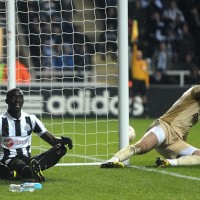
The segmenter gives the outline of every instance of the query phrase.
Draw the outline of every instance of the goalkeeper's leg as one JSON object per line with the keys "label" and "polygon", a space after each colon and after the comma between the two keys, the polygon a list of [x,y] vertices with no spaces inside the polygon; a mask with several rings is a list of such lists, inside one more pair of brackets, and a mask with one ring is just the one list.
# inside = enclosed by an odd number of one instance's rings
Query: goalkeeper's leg
{"label": "goalkeeper's leg", "polygon": [[160,144],[162,144],[166,137],[164,132],[159,126],[153,128],[145,134],[141,140],[135,144],[129,146],[122,149],[118,152],[110,159],[104,163],[101,164],[101,167],[104,168],[119,168],[119,166],[122,166],[122,162],[126,160],[135,155],[139,155],[144,154],[150,151]]}
{"label": "goalkeeper's leg", "polygon": [[33,157],[35,159],[39,162],[42,171],[47,169],[53,166],[58,163],[61,158],[66,154],[67,150],[67,149],[64,145],[58,144],[56,145],[47,151],[43,153]]}
{"label": "goalkeeper's leg", "polygon": [[172,159],[161,159],[164,161],[169,163],[168,167],[169,166],[181,166],[196,165],[200,165],[200,150],[192,146],[191,146],[189,147],[188,147],[182,151],[180,153],[178,156],[180,158]]}

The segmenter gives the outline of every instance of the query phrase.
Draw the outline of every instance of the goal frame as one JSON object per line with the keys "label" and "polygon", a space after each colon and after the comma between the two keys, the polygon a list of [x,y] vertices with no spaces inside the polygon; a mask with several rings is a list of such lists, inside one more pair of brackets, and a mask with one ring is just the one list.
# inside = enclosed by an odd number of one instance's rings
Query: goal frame
{"label": "goal frame", "polygon": [[[118,73],[119,78],[119,82],[118,108],[119,136],[119,149],[129,145],[128,135],[129,117],[129,102],[128,79],[128,67],[129,69],[128,62],[128,0],[118,0],[118,6],[117,4],[118,12],[118,57],[119,75]],[[16,88],[15,71],[15,62],[16,58],[15,51],[15,43],[16,43],[15,39],[16,35],[15,28],[15,1],[11,1],[7,0],[8,5],[7,18],[8,20],[7,27],[9,35],[8,36],[8,69],[9,67],[8,74],[8,89]],[[89,165],[94,164],[94,165],[99,163],[89,163]],[[129,161],[126,161],[125,164],[129,164]],[[85,165],[88,163],[83,163],[81,164]],[[62,163],[57,165],[63,165]]]}

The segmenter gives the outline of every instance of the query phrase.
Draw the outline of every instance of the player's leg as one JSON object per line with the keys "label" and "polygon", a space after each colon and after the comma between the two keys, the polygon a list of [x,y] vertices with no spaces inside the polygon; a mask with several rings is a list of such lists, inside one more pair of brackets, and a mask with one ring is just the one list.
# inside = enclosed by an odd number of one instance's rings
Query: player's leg
{"label": "player's leg", "polygon": [[132,79],[132,84],[133,82],[131,90],[132,92],[131,91],[132,97],[132,103],[131,108],[132,106],[132,112],[134,112],[135,108],[134,108],[136,100],[135,97],[139,95],[140,94],[139,89],[138,81],[136,79]]}
{"label": "player's leg", "polygon": [[32,174],[33,178],[38,182],[45,182],[46,180],[41,170],[41,167],[39,163],[36,159],[32,158],[30,162],[30,167]]}
{"label": "player's leg", "polygon": [[65,146],[60,144],[58,144],[56,145],[47,151],[43,153],[36,156],[34,156],[34,159],[38,161],[41,167],[41,169],[42,171],[47,169],[53,166],[58,163],[61,158],[66,154],[67,150]]}
{"label": "player's leg", "polygon": [[11,180],[15,178],[16,176],[16,171],[11,171],[7,165],[1,162],[0,163],[0,179],[6,179]]}
{"label": "player's leg", "polygon": [[190,151],[189,155],[184,155],[177,159],[178,166],[179,165],[200,165],[200,150],[195,148],[196,147],[191,147],[190,149],[186,149],[186,150],[190,150]]}
{"label": "player's leg", "polygon": [[41,154],[37,155],[33,157],[32,157],[31,161],[30,166],[32,170],[34,178],[38,181],[41,182],[46,180],[44,176],[43,175],[42,171],[47,169],[53,166],[58,163],[61,158],[66,154],[67,150],[65,146],[60,144],[58,144],[56,145],[47,151]]}
{"label": "player's leg", "polygon": [[156,147],[157,146],[161,145],[166,138],[166,136],[163,130],[160,126],[156,126],[151,129],[143,136],[141,140],[134,144],[129,146],[122,149],[118,152],[110,159],[104,163],[101,164],[101,167],[104,168],[123,168],[123,161],[126,160],[135,155],[139,155],[144,154],[150,151]]}
{"label": "player's leg", "polygon": [[186,142],[186,148],[182,150],[178,153],[177,158],[173,159],[167,159],[157,158],[156,163],[159,166],[165,167],[168,166],[179,166],[196,165],[200,165],[200,150],[194,147],[189,145]]}
{"label": "player's leg", "polygon": [[32,173],[30,168],[26,161],[24,161],[21,159],[17,158],[13,158],[8,164],[10,170],[12,171],[16,171],[17,177],[18,178],[22,178],[27,179],[32,178]]}
{"label": "player's leg", "polygon": [[147,88],[144,80],[142,83],[141,81],[141,88],[140,92],[141,92],[142,101],[144,109],[144,117],[146,117],[147,119],[148,115],[148,103],[147,92]]}
{"label": "player's leg", "polygon": [[[4,173],[3,178],[9,179],[17,178],[24,179],[30,179],[34,178],[37,182],[45,181],[45,180],[44,176],[40,173],[41,169],[40,168],[39,162],[34,159],[30,160],[32,159],[28,157],[22,157],[18,158],[14,158],[10,160],[9,160],[8,164],[4,166],[0,166],[0,171],[1,169]],[[10,173],[12,175],[10,175],[11,177],[9,178],[8,174]],[[7,165],[7,170],[6,168]]]}

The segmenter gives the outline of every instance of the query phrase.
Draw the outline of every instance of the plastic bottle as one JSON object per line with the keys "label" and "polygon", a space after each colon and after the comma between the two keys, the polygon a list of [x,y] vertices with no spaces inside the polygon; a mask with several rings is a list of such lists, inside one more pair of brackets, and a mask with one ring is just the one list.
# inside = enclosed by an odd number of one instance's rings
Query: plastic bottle
{"label": "plastic bottle", "polygon": [[32,183],[26,183],[28,184],[23,184],[21,185],[23,193],[24,192],[28,192],[26,191],[33,192],[35,191],[35,185]]}
{"label": "plastic bottle", "polygon": [[35,182],[26,182],[22,184],[23,186],[27,188],[30,187],[30,188],[33,187],[36,189],[41,189],[42,188],[42,184]]}
{"label": "plastic bottle", "polygon": [[28,192],[26,191],[30,192],[33,192],[37,189],[41,189],[42,187],[43,186],[39,183],[38,183],[26,182],[28,183],[18,184],[10,184],[9,187],[9,191],[14,192]]}
{"label": "plastic bottle", "polygon": [[10,184],[9,187],[9,191],[14,192],[22,192],[23,190],[23,189],[21,185],[22,184]]}

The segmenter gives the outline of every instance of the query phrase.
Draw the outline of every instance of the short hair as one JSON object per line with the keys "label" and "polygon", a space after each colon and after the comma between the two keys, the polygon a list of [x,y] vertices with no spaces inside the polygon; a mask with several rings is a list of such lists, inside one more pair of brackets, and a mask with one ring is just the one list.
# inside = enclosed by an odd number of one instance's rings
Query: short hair
{"label": "short hair", "polygon": [[23,95],[23,94],[22,90],[21,90],[18,88],[15,88],[8,90],[6,94],[6,98],[9,98],[7,97],[11,96],[11,94],[15,91],[20,91],[21,94]]}

